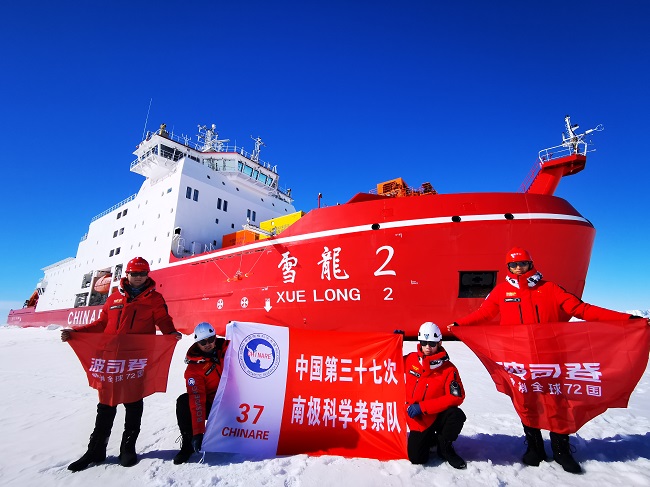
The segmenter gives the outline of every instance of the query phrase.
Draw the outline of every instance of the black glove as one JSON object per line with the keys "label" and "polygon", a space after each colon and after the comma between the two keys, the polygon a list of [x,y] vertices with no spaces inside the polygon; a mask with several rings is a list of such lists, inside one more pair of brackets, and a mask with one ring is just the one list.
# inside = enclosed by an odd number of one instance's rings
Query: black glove
{"label": "black glove", "polygon": [[203,434],[197,434],[192,437],[192,445],[194,449],[194,451],[198,453],[201,449],[202,448]]}
{"label": "black glove", "polygon": [[422,414],[422,411],[420,405],[416,403],[409,406],[407,410],[407,415],[408,413],[409,417],[414,418],[414,417]]}

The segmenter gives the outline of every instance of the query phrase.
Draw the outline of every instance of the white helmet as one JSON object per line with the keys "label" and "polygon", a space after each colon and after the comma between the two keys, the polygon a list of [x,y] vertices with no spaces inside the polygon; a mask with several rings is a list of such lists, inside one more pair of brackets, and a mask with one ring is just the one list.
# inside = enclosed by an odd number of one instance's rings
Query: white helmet
{"label": "white helmet", "polygon": [[194,339],[195,343],[207,338],[211,337],[216,335],[214,328],[210,323],[206,322],[201,322],[195,327],[194,334]]}
{"label": "white helmet", "polygon": [[418,334],[418,341],[427,341],[438,342],[442,340],[442,336],[441,332],[439,328],[435,323],[431,322],[424,322],[420,327]]}

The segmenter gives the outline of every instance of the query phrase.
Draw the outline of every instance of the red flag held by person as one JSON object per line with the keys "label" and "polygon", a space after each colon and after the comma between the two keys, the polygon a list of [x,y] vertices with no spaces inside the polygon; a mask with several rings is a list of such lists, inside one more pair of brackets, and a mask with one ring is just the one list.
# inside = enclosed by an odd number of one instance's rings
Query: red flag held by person
{"label": "red flag held by person", "polygon": [[76,333],[74,339],[67,342],[71,346],[78,357],[87,375],[90,386],[98,390],[100,403],[114,406],[137,401],[156,392],[166,392],[169,368],[174,349],[177,342],[176,337],[169,335],[156,335],[134,334],[111,335],[102,333]]}
{"label": "red flag held by person", "polygon": [[645,321],[614,321],[555,323],[510,326],[496,325],[454,327],[451,331],[477,355],[492,377],[498,390],[511,397],[514,406],[524,425],[563,434],[574,433],[590,420],[610,408],[626,408],[631,394],[646,368],[650,349],[650,330]]}

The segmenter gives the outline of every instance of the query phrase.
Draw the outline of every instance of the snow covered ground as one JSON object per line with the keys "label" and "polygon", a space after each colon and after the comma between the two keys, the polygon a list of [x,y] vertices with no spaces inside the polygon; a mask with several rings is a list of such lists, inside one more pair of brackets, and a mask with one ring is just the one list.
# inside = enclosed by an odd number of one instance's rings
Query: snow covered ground
{"label": "snow covered ground", "polygon": [[[71,348],[59,340],[59,327],[28,329],[0,326],[0,485],[7,486],[173,486],[284,486],[299,487],[322,486],[486,486],[525,485],[529,487],[607,485],[650,486],[650,371],[646,371],[632,396],[628,409],[609,410],[583,427],[571,441],[577,448],[575,456],[586,472],[579,476],[566,473],[553,461],[536,468],[523,466],[520,459],[525,449],[521,425],[507,397],[497,392],[488,374],[475,356],[460,341],[445,344],[452,360],[459,368],[468,396],[462,407],[469,418],[455,448],[468,462],[467,470],[457,471],[435,458],[424,466],[413,466],[406,460],[382,462],[366,459],[296,456],[262,459],[253,455],[207,453],[203,464],[195,454],[190,464],[175,466],[171,461],[178,448],[176,440],[179,435],[175,418],[175,399],[183,390],[184,355],[192,340],[186,336],[176,348],[170,371],[168,393],[146,397],[142,431],[137,445],[140,461],[135,467],[122,468],[117,460],[125,409],[119,407],[106,463],[77,473],[68,472],[67,465],[85,451],[94,420],[97,394],[87,386],[85,376]],[[550,454],[550,444],[545,431],[546,448]],[[405,344],[405,351],[411,351],[414,344]]]}

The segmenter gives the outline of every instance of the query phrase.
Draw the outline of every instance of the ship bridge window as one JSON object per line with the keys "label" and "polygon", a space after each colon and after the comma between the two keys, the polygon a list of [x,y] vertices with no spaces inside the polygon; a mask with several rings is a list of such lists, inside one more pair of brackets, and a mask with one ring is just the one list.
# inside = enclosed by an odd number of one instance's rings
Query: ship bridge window
{"label": "ship bridge window", "polygon": [[177,161],[183,157],[184,157],[184,154],[176,149],[161,144],[161,150],[160,152],[161,156],[174,161]]}
{"label": "ship bridge window", "polygon": [[497,271],[459,271],[459,289],[458,298],[485,298],[492,290],[495,286],[496,283]]}
{"label": "ship bridge window", "polygon": [[193,195],[193,199],[194,201],[198,201],[199,194],[199,190],[195,189],[194,190]]}

